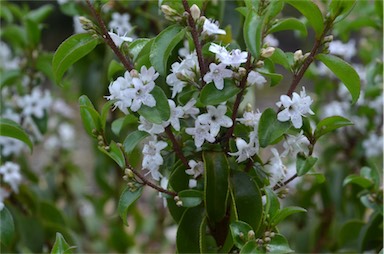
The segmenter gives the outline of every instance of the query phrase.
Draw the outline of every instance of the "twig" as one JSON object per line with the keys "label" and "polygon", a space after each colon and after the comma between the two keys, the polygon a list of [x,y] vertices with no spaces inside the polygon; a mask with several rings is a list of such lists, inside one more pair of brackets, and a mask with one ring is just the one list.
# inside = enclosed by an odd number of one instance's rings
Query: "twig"
{"label": "twig", "polygon": [[124,56],[113,41],[109,34],[104,22],[103,21],[101,17],[90,2],[90,0],[86,0],[87,5],[90,9],[93,16],[95,18],[101,29],[102,35],[102,37],[122,63],[127,70],[130,71],[134,69],[134,65]]}
{"label": "twig", "polygon": [[165,128],[165,131],[171,141],[173,145],[173,149],[178,157],[187,168],[189,168],[188,162],[184,155],[183,154],[181,148],[176,139],[171,129],[170,130],[170,126],[169,126]]}

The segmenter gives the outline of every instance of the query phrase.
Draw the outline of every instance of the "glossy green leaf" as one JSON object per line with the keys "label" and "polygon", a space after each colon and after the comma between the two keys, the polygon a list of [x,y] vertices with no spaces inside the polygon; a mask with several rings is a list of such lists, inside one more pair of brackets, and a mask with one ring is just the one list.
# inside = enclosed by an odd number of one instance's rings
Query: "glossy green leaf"
{"label": "glossy green leaf", "polygon": [[296,171],[298,176],[302,176],[306,174],[309,170],[311,170],[316,163],[318,159],[319,158],[313,157],[311,156],[307,157],[299,153],[298,155],[297,153],[296,167]]}
{"label": "glossy green leaf", "polygon": [[29,42],[32,47],[36,47],[39,43],[41,38],[41,31],[38,24],[34,21],[27,18],[26,20],[25,18],[25,28],[27,33],[27,37]]}
{"label": "glossy green leaf", "polygon": [[279,48],[275,48],[275,50],[271,57],[268,58],[271,60],[276,64],[279,64],[283,66],[286,70],[291,70],[291,65],[284,51],[283,51]]}
{"label": "glossy green leaf", "polygon": [[183,207],[193,207],[197,206],[202,203],[203,197],[203,192],[195,190],[183,190],[178,193],[178,195],[181,201],[182,201]]}
{"label": "glossy green leaf", "polygon": [[108,81],[109,80],[114,80],[118,78],[119,76],[123,76],[126,70],[122,64],[113,59],[110,63],[108,67],[107,74]]}
{"label": "glossy green leaf", "polygon": [[142,105],[140,109],[138,111],[139,114],[144,117],[148,121],[156,124],[160,124],[164,121],[167,121],[170,117],[170,108],[168,102],[168,100],[165,94],[161,88],[157,86],[155,86],[151,93],[154,97],[156,101],[156,105],[153,107],[149,107],[145,105]]}
{"label": "glossy green leaf", "polygon": [[271,144],[276,140],[282,136],[290,127],[291,126],[290,122],[281,122],[277,120],[277,116],[276,112],[272,109],[268,108],[261,115],[258,129],[258,133],[260,145],[261,147],[265,147]]}
{"label": "glossy green leaf", "polygon": [[268,33],[272,33],[287,30],[296,30],[300,32],[303,36],[307,36],[307,30],[305,25],[299,20],[295,18],[288,18],[280,20],[278,22],[274,23],[268,32]]}
{"label": "glossy green leaf", "polygon": [[278,210],[280,210],[280,203],[276,194],[273,190],[269,188],[265,188],[266,199],[265,210],[269,215],[271,219],[272,218],[273,218]]}
{"label": "glossy green leaf", "polygon": [[64,74],[68,69],[69,67],[89,53],[100,43],[100,40],[96,38],[91,34],[87,33],[83,33],[81,34],[77,34],[73,35],[64,41],[58,48],[53,56],[52,65],[53,70],[56,83],[59,84]]}
{"label": "glossy green leaf", "polygon": [[306,212],[307,210],[303,208],[295,206],[288,206],[290,207],[285,207],[282,209],[276,212],[275,216],[271,219],[271,223],[272,225],[276,225],[290,215],[301,212]]}
{"label": "glossy green leaf", "polygon": [[152,65],[150,59],[150,57],[151,47],[154,41],[154,38],[148,41],[145,44],[141,49],[137,55],[135,62],[135,68],[136,70],[140,70],[142,66],[147,66],[145,67],[150,68]]}
{"label": "glossy green leaf", "polygon": [[324,23],[323,16],[318,6],[313,2],[309,0],[300,1],[292,0],[286,0],[287,3],[291,5],[295,8],[302,14],[306,17],[309,23],[314,30],[316,35],[316,38],[319,38],[323,32],[324,28]]}
{"label": "glossy green leaf", "polygon": [[332,116],[322,119],[317,125],[314,134],[317,141],[321,136],[322,136],[336,129],[346,126],[353,125],[353,123],[349,120],[343,117],[339,116]]}
{"label": "glossy green leaf", "polygon": [[242,221],[235,221],[230,224],[230,230],[232,235],[233,241],[236,247],[241,248],[242,248],[247,241],[248,232],[254,229],[248,224]]}
{"label": "glossy green leaf", "polygon": [[129,52],[131,55],[132,61],[135,62],[138,56],[141,51],[150,40],[151,39],[144,38],[140,38],[135,40],[129,44]]}
{"label": "glossy green leaf", "polygon": [[361,168],[360,173],[361,176],[371,180],[375,184],[376,188],[380,188],[381,178],[381,174],[378,169],[372,168],[370,168],[365,166]]}
{"label": "glossy green leaf", "polygon": [[184,213],[179,223],[176,238],[176,247],[178,253],[200,253],[200,227],[204,217],[204,209],[200,207],[194,207],[192,208],[188,208]]}
{"label": "glossy green leaf", "polygon": [[12,215],[7,208],[8,207],[4,207],[0,212],[0,222],[1,220],[0,227],[0,242],[2,245],[9,246],[11,243],[15,235],[15,227]]}
{"label": "glossy green leaf", "polygon": [[216,243],[216,241],[213,236],[207,233],[207,217],[204,217],[201,224],[200,223],[199,241],[200,247],[200,253],[218,253],[218,247]]}
{"label": "glossy green leaf", "polygon": [[109,149],[107,150],[102,147],[99,147],[99,150],[103,152],[103,153],[107,155],[112,159],[118,164],[121,169],[125,168],[125,158],[123,153],[115,141],[111,141],[111,142],[109,145]]}
{"label": "glossy green leaf", "polygon": [[80,113],[85,129],[90,136],[95,136],[95,135],[92,130],[95,130],[99,132],[101,132],[102,128],[102,126],[99,113],[96,111],[92,103],[86,95],[82,95],[79,99],[80,109]]}
{"label": "glossy green leaf", "polygon": [[29,137],[29,136],[21,127],[21,126],[12,120],[4,118],[0,118],[0,136],[4,136],[14,138],[26,143],[32,152],[33,146],[32,142]]}
{"label": "glossy green leaf", "polygon": [[344,179],[343,184],[344,186],[348,184],[355,184],[360,186],[365,189],[368,189],[374,185],[374,184],[371,180],[366,178],[362,176],[356,175],[353,174],[348,176]]}
{"label": "glossy green leaf", "polygon": [[199,97],[200,101],[204,105],[217,105],[223,102],[225,102],[237,94],[241,91],[238,87],[236,87],[232,80],[224,80],[224,87],[222,90],[218,90],[214,84],[215,83],[210,83],[204,86],[205,87],[201,90],[200,99]]}
{"label": "glossy green leaf", "polygon": [[281,12],[284,7],[284,1],[282,0],[273,0],[275,1],[270,1],[268,6],[266,14],[267,22],[272,20]]}
{"label": "glossy green leaf", "polygon": [[234,172],[231,178],[231,185],[233,192],[233,196],[235,201],[236,211],[238,215],[238,219],[249,224],[256,233],[262,221],[263,212],[263,208],[261,194],[258,186],[250,176],[244,172]]}
{"label": "glossy green leaf", "polygon": [[172,25],[167,28],[160,33],[155,39],[151,47],[150,58],[151,63],[155,69],[161,74],[159,75],[166,76],[168,68],[167,61],[168,63],[168,59],[176,45],[183,39],[186,31],[182,26],[178,25]]}
{"label": "glossy green leaf", "polygon": [[203,152],[205,189],[204,187],[205,195],[205,203],[207,214],[210,220],[215,222],[219,222],[225,215],[227,207],[227,202],[229,191],[228,184],[229,186],[229,167],[226,155],[220,152]]}
{"label": "glossy green leaf", "polygon": [[141,141],[146,137],[149,136],[149,133],[142,131],[137,130],[133,132],[132,132],[128,135],[124,141],[124,149],[126,153],[130,154],[133,150],[139,143]]}
{"label": "glossy green leaf", "polygon": [[352,97],[352,102],[355,103],[358,99],[360,95],[360,77],[352,66],[337,56],[324,54],[320,54],[315,57],[325,64],[343,83],[346,87],[350,93]]}
{"label": "glossy green leaf", "polygon": [[334,23],[338,22],[344,19],[351,11],[355,5],[356,4],[356,0],[332,0],[329,6],[329,7],[331,18],[335,20]]}
{"label": "glossy green leaf", "polygon": [[241,247],[240,254],[250,254],[265,253],[260,247],[260,245],[255,241],[257,240],[250,240],[252,241],[248,241],[242,248]]}
{"label": "glossy green leaf", "polygon": [[262,17],[258,16],[256,12],[251,9],[249,9],[246,17],[244,23],[243,32],[245,44],[246,44],[247,48],[252,55],[255,59],[259,59],[261,49],[262,41],[262,33],[264,20]]}
{"label": "glossy green leaf", "polygon": [[127,187],[122,193],[120,197],[117,210],[119,215],[123,221],[124,225],[128,226],[127,218],[128,214],[128,210],[131,205],[142,195],[143,188],[141,187],[137,189],[133,192]]}
{"label": "glossy green leaf", "polygon": [[58,232],[56,234],[56,239],[53,246],[52,251],[51,249],[51,254],[69,254],[73,253],[72,249],[77,248],[74,246],[70,246],[65,240],[62,234]]}
{"label": "glossy green leaf", "polygon": [[138,120],[137,117],[132,114],[130,114],[123,117],[121,117],[115,120],[111,123],[111,129],[113,133],[117,136],[119,136],[121,131],[131,124],[137,124]]}
{"label": "glossy green leaf", "polygon": [[281,234],[277,234],[270,240],[272,241],[268,244],[269,248],[269,253],[280,253],[278,254],[286,253],[290,253],[295,252],[289,246],[287,239],[282,235]]}
{"label": "glossy green leaf", "polygon": [[271,73],[267,72],[259,71],[259,73],[268,79],[271,87],[278,85],[283,78],[284,77],[280,74],[276,73]]}
{"label": "glossy green leaf", "polygon": [[100,119],[103,131],[104,130],[105,130],[106,123],[108,115],[112,107],[116,101],[117,100],[111,100],[107,102],[103,105],[101,112]]}

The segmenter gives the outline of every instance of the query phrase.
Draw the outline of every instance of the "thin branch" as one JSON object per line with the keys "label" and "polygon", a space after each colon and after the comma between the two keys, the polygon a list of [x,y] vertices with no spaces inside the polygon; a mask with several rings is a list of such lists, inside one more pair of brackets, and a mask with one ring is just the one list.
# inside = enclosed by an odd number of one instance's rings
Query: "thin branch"
{"label": "thin branch", "polygon": [[173,149],[178,157],[187,168],[189,168],[188,162],[184,155],[183,154],[181,148],[176,139],[171,129],[170,130],[170,126],[169,126],[165,128],[165,131],[171,141],[173,145]]}
{"label": "thin branch", "polygon": [[134,67],[133,63],[126,58],[119,49],[113,41],[108,32],[107,28],[100,15],[95,9],[91,3],[90,4],[90,0],[86,0],[86,2],[89,7],[94,18],[95,18],[101,29],[102,35],[102,37],[104,40],[109,46],[113,51],[115,54],[123,64],[125,68],[129,71],[130,71],[135,68]]}
{"label": "thin branch", "polygon": [[299,177],[298,176],[296,172],[294,175],[285,181],[284,182],[284,183],[280,185],[278,184],[273,187],[273,189],[274,191],[279,189],[285,186],[295,179],[295,178]]}
{"label": "thin branch", "polygon": [[188,3],[187,0],[182,0],[183,5],[185,10],[188,14],[188,24],[191,29],[191,33],[193,41],[195,45],[197,55],[198,59],[200,72],[203,86],[205,85],[205,83],[203,79],[204,75],[207,73],[207,69],[205,63],[202,53],[202,47],[200,42],[198,33],[196,29],[196,24],[193,18],[192,17],[190,8]]}

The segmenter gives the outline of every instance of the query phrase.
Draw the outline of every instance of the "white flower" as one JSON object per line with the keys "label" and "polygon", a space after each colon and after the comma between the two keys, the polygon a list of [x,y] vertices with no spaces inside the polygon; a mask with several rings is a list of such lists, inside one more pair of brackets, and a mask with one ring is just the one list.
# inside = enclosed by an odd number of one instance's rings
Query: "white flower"
{"label": "white flower", "polygon": [[233,153],[228,153],[229,155],[234,156],[238,156],[237,160],[236,161],[240,163],[241,162],[245,161],[246,159],[250,158],[257,153],[258,149],[259,148],[255,146],[255,143],[251,142],[248,144],[247,145],[246,141],[241,138],[236,138],[236,146],[238,150],[237,152]]}
{"label": "white flower", "polygon": [[227,65],[229,65],[236,68],[240,66],[240,64],[245,63],[247,60],[248,53],[246,52],[244,52],[239,49],[235,49],[231,51],[229,57],[220,58],[221,62]]}
{"label": "white flower", "polygon": [[13,56],[10,48],[5,42],[1,41],[0,42],[0,69],[8,70],[13,69],[17,69],[19,68],[20,60],[19,58]]}
{"label": "white flower", "polygon": [[[160,181],[160,184],[161,188],[165,189],[165,191],[168,187],[168,185],[169,179],[166,177],[162,177]],[[163,199],[163,206],[166,207],[167,207],[167,200],[163,195],[163,193],[159,192],[159,197],[162,197]]]}
{"label": "white flower", "polygon": [[264,43],[268,45],[269,46],[274,47],[278,47],[279,43],[279,42],[272,34],[268,34],[264,39]]}
{"label": "white flower", "polygon": [[191,128],[186,128],[186,133],[193,136],[194,137],[194,141],[197,148],[200,148],[204,142],[206,140],[211,143],[213,143],[215,140],[215,136],[214,136],[210,133],[210,129],[209,125],[202,125],[199,120],[196,120],[195,123],[195,127]]}
{"label": "white flower", "polygon": [[1,117],[4,118],[9,119],[19,124],[21,123],[21,116],[17,113],[15,113],[12,109],[8,108],[7,107],[4,113],[3,113]]}
{"label": "white flower", "polygon": [[167,145],[167,143],[163,141],[157,141],[157,137],[154,137],[153,140],[149,141],[148,144],[145,144],[142,151],[143,155],[142,168],[144,169],[142,170],[147,169],[151,175],[153,179],[158,181],[162,176],[160,172],[159,173],[159,168],[163,163],[163,159],[160,153]]}
{"label": "white flower", "polygon": [[329,43],[329,49],[330,53],[336,55],[340,56],[349,61],[350,61],[352,57],[356,54],[356,48],[355,44],[356,44],[354,40],[352,40],[345,44],[338,40],[336,40]]}
{"label": "white flower", "polygon": [[73,147],[73,146],[75,142],[75,131],[73,126],[68,123],[61,123],[58,127],[58,133],[61,141],[60,144],[61,144],[63,148],[68,148],[66,149]]}
{"label": "white flower", "polygon": [[195,119],[197,114],[199,114],[200,111],[199,110],[196,106],[195,108],[196,101],[197,103],[196,99],[192,98],[191,100],[186,103],[183,107],[184,117],[190,116]]}
{"label": "white flower", "polygon": [[188,163],[188,164],[190,168],[186,170],[185,169],[186,174],[193,176],[196,180],[196,178],[204,173],[204,165],[202,161],[197,161],[197,162],[194,160],[190,160]]}
{"label": "white flower", "polygon": [[214,64],[216,63],[211,63],[209,66],[210,71],[203,77],[203,80],[207,83],[214,82],[214,84],[218,90],[222,90],[224,87],[224,78],[228,78],[232,77],[232,70],[226,69],[226,65],[224,63],[220,63],[219,65]]}
{"label": "white flower", "polygon": [[262,88],[265,84],[267,81],[261,74],[255,71],[250,71],[247,78],[247,83],[250,85],[255,85],[259,88]]}
{"label": "white flower", "polygon": [[213,21],[209,19],[205,19],[203,27],[203,33],[205,33],[209,35],[214,35],[219,34],[224,35],[226,34],[225,30],[219,28],[219,24],[218,21]]}
{"label": "white flower", "polygon": [[64,100],[60,99],[56,99],[53,101],[52,110],[57,113],[58,113],[63,116],[67,118],[71,118],[74,116],[74,112],[72,108],[66,103],[65,102]]}
{"label": "white flower", "polygon": [[17,104],[18,102],[18,106],[22,108],[22,112],[21,114],[26,117],[29,116],[34,116],[38,118],[42,118],[44,115],[44,111],[48,109],[51,106],[52,100],[50,93],[47,89],[44,92],[37,87],[36,87],[32,90],[31,94],[26,95],[18,99]]}
{"label": "white flower", "polygon": [[235,119],[237,120],[241,123],[247,126],[253,126],[257,129],[258,128],[254,126],[258,126],[259,121],[261,116],[261,113],[258,109],[256,112],[250,111],[252,112],[245,111],[243,115],[243,118],[239,118]]}
{"label": "white flower", "polygon": [[180,106],[176,106],[175,102],[172,100],[168,99],[168,103],[170,107],[170,119],[166,122],[169,123],[170,123],[175,130],[178,131],[180,130],[180,118],[183,118],[184,114],[184,111],[182,107]]}
{"label": "white flower", "polygon": [[217,108],[213,106],[209,105],[207,107],[207,113],[201,115],[197,118],[200,123],[204,125],[209,125],[210,132],[213,137],[216,137],[220,130],[220,126],[227,127],[231,127],[233,123],[231,118],[225,115],[227,108],[225,105],[219,105]]}
{"label": "white flower", "polygon": [[111,29],[117,31],[117,34],[127,34],[131,33],[132,29],[132,26],[129,21],[131,19],[130,18],[129,14],[125,13],[126,14],[121,14],[116,12],[112,14],[112,19],[109,23],[108,25],[109,29]]}
{"label": "white flower", "polygon": [[165,131],[164,126],[159,124],[155,124],[148,121],[142,116],[140,116],[139,119],[140,125],[138,126],[138,130],[147,132],[152,135],[154,135],[162,133]]}
{"label": "white flower", "polygon": [[190,187],[191,189],[196,187],[197,185],[197,181],[194,179],[189,179],[188,185],[189,189]]}
{"label": "white flower", "polygon": [[142,80],[138,78],[133,78],[132,81],[133,87],[131,87],[127,89],[127,93],[128,97],[132,98],[132,103],[130,107],[131,110],[135,112],[139,110],[140,109],[142,104],[146,105],[150,107],[154,107],[156,105],[156,101],[152,94],[149,93],[153,90],[153,89],[155,85],[152,81],[152,83],[145,84],[144,85]]}
{"label": "white flower", "polygon": [[4,182],[9,184],[12,190],[17,193],[18,192],[18,188],[21,182],[22,178],[21,174],[20,173],[20,167],[18,164],[11,162],[6,162],[4,165],[0,166],[0,173],[2,176]]}
{"label": "white flower", "polygon": [[143,65],[141,68],[139,75],[140,80],[142,81],[144,85],[151,84],[153,83],[154,85],[154,81],[158,78],[159,75],[154,68],[154,67],[151,66],[148,70],[147,67]]}
{"label": "white flower", "polygon": [[348,116],[348,112],[350,105],[348,102],[331,101],[331,102],[325,105],[322,110],[322,117],[324,118],[332,116],[344,116],[344,117]]}
{"label": "white flower", "polygon": [[279,121],[283,122],[291,120],[295,128],[300,128],[302,125],[302,116],[308,113],[311,114],[315,114],[310,108],[311,103],[313,102],[311,98],[306,95],[304,87],[299,96],[295,91],[292,96],[292,99],[286,95],[282,95],[279,102],[275,104],[279,107],[283,106],[285,109],[278,113],[277,118]]}
{"label": "white flower", "polygon": [[209,52],[210,50],[211,52],[216,54],[216,55],[220,60],[220,57],[218,56],[225,57],[229,56],[229,53],[226,48],[214,43],[211,43],[209,48]]}
{"label": "white flower", "polygon": [[119,48],[124,42],[131,42],[134,40],[130,37],[126,37],[128,36],[122,35],[122,36],[113,32],[108,32],[108,33],[116,46]]}
{"label": "white flower", "polygon": [[20,140],[4,136],[0,136],[0,144],[1,150],[0,148],[1,154],[1,155],[6,157],[12,155],[18,155],[22,152],[21,151],[25,149],[26,145],[21,141]]}
{"label": "white flower", "polygon": [[383,151],[383,136],[378,136],[376,133],[372,132],[371,132],[368,137],[368,139],[364,140],[362,144],[366,156],[369,157],[373,157],[377,156],[382,155]]}
{"label": "white flower", "polygon": [[179,56],[182,57],[187,57],[190,53],[189,41],[188,40],[184,40],[183,42],[183,46],[185,47],[179,49],[178,52]]}
{"label": "white flower", "polygon": [[0,187],[0,212],[4,207],[4,199],[9,197],[10,196],[10,192],[4,188]]}
{"label": "white flower", "polygon": [[309,150],[308,145],[309,147],[310,143],[307,137],[303,135],[303,131],[301,131],[297,136],[291,135],[287,135],[287,137],[284,143],[283,144],[284,149],[285,149],[281,155],[283,157],[284,157],[289,154],[291,154],[294,158],[298,153],[302,152],[306,155],[310,154],[309,153]]}
{"label": "white flower", "polygon": [[269,186],[273,188],[276,184],[284,179],[286,174],[286,168],[283,164],[280,158],[278,151],[274,148],[272,148],[271,151],[273,155],[268,164],[264,165],[264,169],[269,175]]}
{"label": "white flower", "polygon": [[131,73],[127,71],[124,73],[124,77],[119,77],[113,82],[109,85],[109,89],[110,95],[105,97],[109,100],[117,100],[114,104],[116,109],[117,106],[123,113],[127,114],[129,113],[127,109],[127,108],[131,106],[133,100],[131,96],[129,96],[128,89],[133,86],[132,85],[132,78],[130,74]]}

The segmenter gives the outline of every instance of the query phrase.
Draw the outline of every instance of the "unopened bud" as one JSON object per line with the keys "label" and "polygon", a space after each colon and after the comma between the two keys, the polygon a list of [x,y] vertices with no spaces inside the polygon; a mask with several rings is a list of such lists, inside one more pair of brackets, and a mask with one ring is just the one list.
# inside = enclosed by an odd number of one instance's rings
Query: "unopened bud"
{"label": "unopened bud", "polygon": [[138,78],[139,76],[139,74],[137,70],[133,69],[130,71],[130,73],[131,77],[135,77]]}
{"label": "unopened bud", "polygon": [[270,235],[271,239],[272,238],[275,236],[275,232],[271,232]]}
{"label": "unopened bud", "polygon": [[241,77],[244,77],[246,74],[246,69],[243,67],[239,67],[238,72]]}
{"label": "unopened bud", "polygon": [[183,202],[180,200],[176,202],[176,205],[179,207],[183,206]]}
{"label": "unopened bud", "polygon": [[126,175],[131,178],[135,176],[134,175],[131,169],[127,168],[125,170],[125,175]]}
{"label": "unopened bud", "polygon": [[79,17],[79,21],[81,24],[83,29],[87,31],[92,30],[94,30],[94,26],[91,20],[90,20],[83,16],[81,16]]}
{"label": "unopened bud", "polygon": [[129,179],[127,175],[124,175],[123,178],[123,180],[128,181],[128,179]]}
{"label": "unopened bud", "polygon": [[161,5],[161,10],[164,14],[166,19],[167,19],[171,21],[176,21],[181,20],[181,18],[177,11],[170,7],[171,6],[165,5]]}
{"label": "unopened bud", "polygon": [[329,35],[325,37],[324,38],[324,42],[332,42],[333,40],[333,35]]}
{"label": "unopened bud", "polygon": [[261,56],[264,58],[268,58],[272,56],[275,50],[275,48],[273,47],[269,47],[261,49]]}
{"label": "unopened bud", "polygon": [[105,146],[104,148],[107,152],[108,150],[109,152],[110,148],[109,146]]}
{"label": "unopened bud", "polygon": [[98,146],[102,147],[104,144],[104,142],[103,141],[99,141],[98,144]]}
{"label": "unopened bud", "polygon": [[303,59],[305,59],[311,54],[308,52],[304,54]]}
{"label": "unopened bud", "polygon": [[103,141],[103,136],[102,135],[98,135],[97,138],[98,141]]}
{"label": "unopened bud", "polygon": [[263,239],[265,243],[269,243],[271,240],[271,238],[270,237],[266,237]]}
{"label": "unopened bud", "polygon": [[302,60],[303,56],[302,50],[298,50],[294,52],[294,61],[297,62]]}
{"label": "unopened bud", "polygon": [[190,9],[192,18],[193,18],[195,22],[200,18],[200,14],[201,14],[199,7],[195,4],[193,4]]}
{"label": "unopened bud", "polygon": [[253,108],[251,104],[249,103],[247,103],[245,107],[245,111],[248,112],[252,112],[253,110]]}
{"label": "unopened bud", "polygon": [[241,231],[239,234],[239,238],[242,239],[244,239],[244,235]]}
{"label": "unopened bud", "polygon": [[260,60],[258,62],[257,60],[256,67],[258,68],[262,68],[264,65],[264,61]]}
{"label": "unopened bud", "polygon": [[267,230],[264,234],[264,236],[269,237],[270,236],[270,232],[268,231]]}
{"label": "unopened bud", "polygon": [[179,196],[175,196],[174,199],[176,202],[180,200]]}
{"label": "unopened bud", "polygon": [[251,231],[248,231],[248,240],[254,240],[255,238],[255,232],[253,230],[249,230]]}

